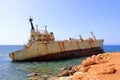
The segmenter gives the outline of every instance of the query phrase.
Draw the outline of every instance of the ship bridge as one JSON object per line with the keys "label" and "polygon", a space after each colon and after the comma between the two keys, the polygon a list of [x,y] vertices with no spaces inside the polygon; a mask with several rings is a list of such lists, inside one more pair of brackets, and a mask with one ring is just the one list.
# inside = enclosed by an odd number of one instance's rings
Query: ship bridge
{"label": "ship bridge", "polygon": [[29,42],[34,42],[38,41],[43,42],[48,41],[46,42],[53,41],[55,40],[53,32],[49,32],[47,31],[47,27],[46,25],[44,30],[38,30],[38,25],[36,25],[36,29],[35,30],[34,26],[32,22],[33,20],[31,17],[29,20],[31,24],[31,27],[30,38]]}

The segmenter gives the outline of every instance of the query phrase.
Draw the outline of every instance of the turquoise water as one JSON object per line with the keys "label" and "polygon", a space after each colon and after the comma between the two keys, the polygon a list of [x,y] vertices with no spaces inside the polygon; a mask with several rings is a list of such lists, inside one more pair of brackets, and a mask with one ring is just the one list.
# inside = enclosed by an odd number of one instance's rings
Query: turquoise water
{"label": "turquoise water", "polygon": [[[23,49],[22,48],[22,46],[20,45],[0,45],[0,80],[28,80],[28,77],[26,75],[33,72],[37,72],[41,74],[53,75],[53,76],[57,75],[57,74],[61,69],[61,68],[70,66],[75,65],[77,65],[81,64],[82,60],[86,58],[85,57],[81,58],[71,59],[67,60],[51,61],[34,62],[12,62],[8,56],[9,53],[15,50]],[[105,45],[104,48],[105,51],[108,52],[119,52],[120,50],[120,45]]]}

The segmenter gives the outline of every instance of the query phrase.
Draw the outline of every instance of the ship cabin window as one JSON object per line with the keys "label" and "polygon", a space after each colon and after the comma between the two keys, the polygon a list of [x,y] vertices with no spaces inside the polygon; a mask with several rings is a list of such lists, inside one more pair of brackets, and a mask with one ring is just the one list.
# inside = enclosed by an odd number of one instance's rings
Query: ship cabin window
{"label": "ship cabin window", "polygon": [[39,40],[42,41],[42,39]]}
{"label": "ship cabin window", "polygon": [[69,40],[72,40],[70,37]]}
{"label": "ship cabin window", "polygon": [[50,32],[50,34],[53,34],[53,32]]}
{"label": "ship cabin window", "polygon": [[52,41],[52,39],[48,39],[51,41]]}
{"label": "ship cabin window", "polygon": [[42,35],[45,37],[46,35],[47,34]]}

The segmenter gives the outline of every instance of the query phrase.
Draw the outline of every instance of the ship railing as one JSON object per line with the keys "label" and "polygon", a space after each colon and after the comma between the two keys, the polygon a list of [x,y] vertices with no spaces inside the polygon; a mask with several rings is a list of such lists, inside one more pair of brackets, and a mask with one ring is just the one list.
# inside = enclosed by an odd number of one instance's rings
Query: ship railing
{"label": "ship railing", "polygon": [[39,30],[40,33],[45,34],[46,34],[45,30]]}
{"label": "ship railing", "polygon": [[78,41],[81,39],[69,38],[69,40],[73,40]]}

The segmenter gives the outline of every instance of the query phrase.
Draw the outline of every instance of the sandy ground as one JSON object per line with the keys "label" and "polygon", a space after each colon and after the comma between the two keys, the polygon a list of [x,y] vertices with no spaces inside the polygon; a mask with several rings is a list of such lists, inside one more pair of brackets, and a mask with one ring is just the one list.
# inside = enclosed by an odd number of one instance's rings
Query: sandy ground
{"label": "sandy ground", "polygon": [[111,53],[99,54],[97,56],[93,55],[92,57],[88,57],[87,59],[83,61],[81,65],[77,66],[77,70],[75,74],[73,75],[72,80],[120,80],[120,52],[115,52]]}

